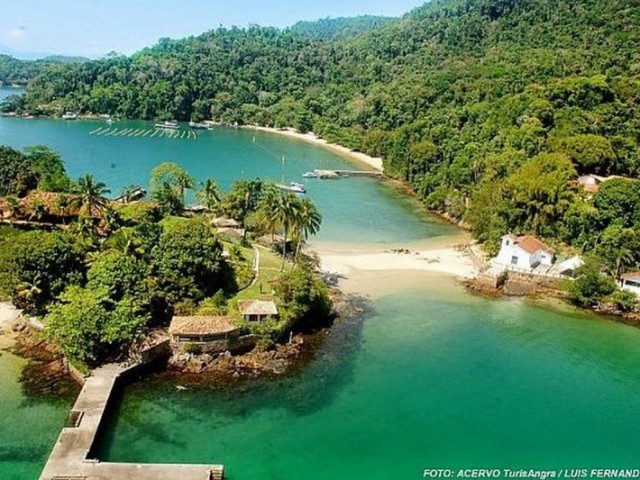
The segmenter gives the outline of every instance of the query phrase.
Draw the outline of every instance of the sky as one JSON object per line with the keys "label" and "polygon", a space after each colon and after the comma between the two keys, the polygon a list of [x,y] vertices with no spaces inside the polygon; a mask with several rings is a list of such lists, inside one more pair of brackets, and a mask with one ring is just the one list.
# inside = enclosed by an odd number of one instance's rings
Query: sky
{"label": "sky", "polygon": [[314,20],[327,17],[344,17],[368,14],[373,15],[399,16],[423,4],[425,0],[197,0],[3,0],[0,9],[0,45],[14,52],[37,52],[76,55],[99,56],[113,51],[130,54],[144,47],[152,45],[161,37],[180,38],[201,33],[222,26],[228,27],[233,26],[245,27],[251,24],[281,27],[289,26],[300,20]]}

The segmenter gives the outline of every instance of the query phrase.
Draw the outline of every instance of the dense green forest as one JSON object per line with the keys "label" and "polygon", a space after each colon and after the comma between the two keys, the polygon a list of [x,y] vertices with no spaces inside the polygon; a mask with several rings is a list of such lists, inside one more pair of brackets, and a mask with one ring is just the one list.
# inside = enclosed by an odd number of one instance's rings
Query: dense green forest
{"label": "dense green forest", "polygon": [[[274,184],[263,180],[237,181],[225,195],[212,178],[199,185],[177,165],[166,161],[151,171],[151,202],[131,200],[130,195],[138,189],[134,186],[126,188],[119,201],[108,200],[109,188],[89,174],[74,181],[67,176],[61,156],[44,146],[27,147],[23,153],[0,145],[0,300],[9,300],[28,313],[44,317],[46,336],[57,344],[69,359],[89,366],[121,356],[134,341],[154,327],[166,326],[172,315],[228,315],[239,318],[237,307],[238,294],[246,299],[265,298],[278,301],[279,319],[258,324],[240,323],[242,330],[258,336],[261,347],[273,344],[294,328],[304,330],[326,322],[333,308],[325,282],[316,274],[316,261],[301,251],[306,238],[318,232],[323,218],[311,200],[281,190]],[[254,248],[250,242],[281,233],[282,242],[268,242],[274,251],[263,249],[263,261],[277,263],[258,272],[254,283]],[[240,237],[219,232],[211,222],[215,217],[232,215],[244,228]],[[185,192],[193,189],[207,211],[192,215],[185,210]]]}
{"label": "dense green forest", "polygon": [[49,67],[29,84],[25,108],[32,113],[57,113],[68,110],[150,119],[214,119],[230,123],[255,124],[311,130],[328,139],[385,159],[385,173],[406,182],[429,207],[469,223],[475,236],[494,249],[500,236],[508,231],[533,233],[551,241],[562,241],[582,251],[599,253],[612,273],[634,268],[640,260],[640,187],[637,181],[623,178],[606,182],[596,196],[587,195],[576,184],[577,175],[591,173],[637,178],[640,174],[640,50],[640,3],[627,0],[436,0],[384,25],[371,25],[360,34],[335,37],[319,23],[316,34],[271,28],[220,29],[182,40],[164,39],[130,57],[114,56],[95,62]]}
{"label": "dense green forest", "polygon": [[347,18],[342,17],[336,18],[326,18],[315,21],[302,21],[298,22],[291,27],[291,31],[301,34],[308,37],[320,40],[345,39],[385,25],[394,21],[395,19],[388,17],[365,15]]}
{"label": "dense green forest", "polygon": [[24,85],[48,68],[54,65],[61,64],[68,64],[81,63],[89,60],[83,57],[51,56],[38,60],[32,61],[16,59],[8,55],[0,54],[0,85],[7,84]]}

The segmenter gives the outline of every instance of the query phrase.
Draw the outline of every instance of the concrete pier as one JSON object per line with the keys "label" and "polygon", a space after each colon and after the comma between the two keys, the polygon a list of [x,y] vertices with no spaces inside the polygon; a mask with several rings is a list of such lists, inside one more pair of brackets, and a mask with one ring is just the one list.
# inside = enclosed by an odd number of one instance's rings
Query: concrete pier
{"label": "concrete pier", "polygon": [[223,465],[179,465],[133,464],[102,462],[89,458],[112,391],[121,375],[137,366],[126,366],[111,364],[97,369],[87,378],[70,414],[70,426],[62,430],[41,475],[40,480],[216,480],[223,479]]}

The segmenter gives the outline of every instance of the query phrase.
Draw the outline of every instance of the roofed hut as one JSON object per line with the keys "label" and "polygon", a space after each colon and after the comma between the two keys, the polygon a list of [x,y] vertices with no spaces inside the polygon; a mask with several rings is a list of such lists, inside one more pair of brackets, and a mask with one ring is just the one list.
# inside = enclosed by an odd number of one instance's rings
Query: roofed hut
{"label": "roofed hut", "polygon": [[238,337],[240,333],[240,327],[236,326],[233,318],[226,316],[174,316],[169,327],[169,332],[172,342],[177,343],[202,343],[233,339]]}
{"label": "roofed hut", "polygon": [[247,321],[252,322],[256,321],[258,322],[270,319],[277,319],[279,315],[278,309],[275,302],[271,300],[240,300],[238,303],[238,307],[243,318]]}

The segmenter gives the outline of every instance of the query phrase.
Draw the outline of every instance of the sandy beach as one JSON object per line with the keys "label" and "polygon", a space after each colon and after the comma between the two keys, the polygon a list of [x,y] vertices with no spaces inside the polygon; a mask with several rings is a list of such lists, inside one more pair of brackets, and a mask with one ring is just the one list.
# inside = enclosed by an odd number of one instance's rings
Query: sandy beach
{"label": "sandy beach", "polygon": [[351,292],[374,293],[381,288],[385,291],[404,288],[423,281],[436,286],[439,282],[449,284],[457,280],[472,278],[479,273],[472,259],[459,247],[459,237],[453,237],[444,245],[442,240],[426,242],[410,247],[390,249],[384,246],[365,246],[360,249],[349,246],[327,245],[319,244],[312,246],[319,255],[321,262],[321,270],[327,274],[338,277],[341,288]]}
{"label": "sandy beach", "polygon": [[244,126],[243,128],[269,133],[281,135],[310,143],[327,148],[344,157],[355,161],[381,172],[383,171],[383,162],[382,158],[375,158],[360,152],[357,152],[348,148],[337,144],[331,143],[326,140],[319,137],[312,132],[304,134],[300,133],[296,130],[291,128],[283,129],[279,129],[267,127],[255,126]]}

